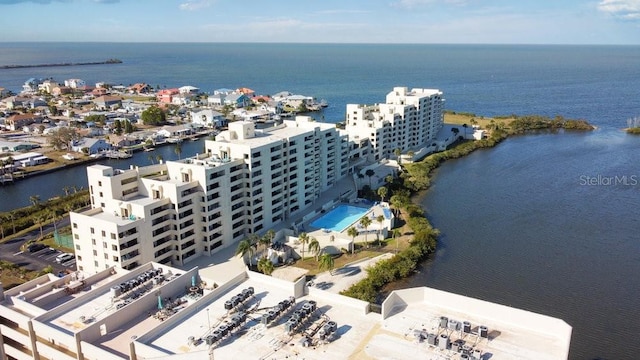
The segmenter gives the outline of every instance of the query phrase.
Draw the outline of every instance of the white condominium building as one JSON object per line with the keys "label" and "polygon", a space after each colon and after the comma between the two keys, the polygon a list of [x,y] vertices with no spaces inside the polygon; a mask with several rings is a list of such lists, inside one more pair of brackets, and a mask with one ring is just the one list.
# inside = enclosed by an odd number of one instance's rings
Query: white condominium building
{"label": "white condominium building", "polygon": [[348,104],[346,115],[346,129],[351,139],[366,137],[370,139],[372,150],[373,160],[377,161],[382,159],[395,157],[394,150],[399,148],[403,154],[409,150],[416,151],[431,145],[443,123],[443,113],[444,101],[442,92],[435,89],[423,89],[415,88],[409,91],[407,87],[396,87],[386,95],[386,102],[382,104],[370,105]]}
{"label": "white condominium building", "polygon": [[166,264],[181,265],[203,255],[234,244],[251,234],[265,231],[307,208],[325,191],[350,172],[348,139],[346,134],[338,132],[334,124],[313,122],[309,117],[299,117],[266,130],[257,130],[252,122],[236,122],[229,124],[229,130],[220,133],[214,141],[206,141],[206,153],[182,160],[122,170],[100,165],[88,166],[87,171],[92,208],[82,213],[70,213],[78,270],[93,273],[115,266],[130,270],[150,261]]}

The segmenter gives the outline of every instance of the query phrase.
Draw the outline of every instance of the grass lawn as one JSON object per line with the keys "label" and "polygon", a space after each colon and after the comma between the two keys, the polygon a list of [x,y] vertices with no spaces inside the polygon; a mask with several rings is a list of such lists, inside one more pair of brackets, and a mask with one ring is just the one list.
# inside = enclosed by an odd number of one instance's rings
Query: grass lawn
{"label": "grass lawn", "polygon": [[466,124],[470,126],[472,125],[472,118],[476,123],[476,124],[485,130],[492,120],[496,123],[503,122],[507,127],[514,119],[513,117],[499,118],[495,118],[479,116],[474,116],[471,114],[461,113],[463,114],[448,112],[444,113],[444,122],[451,124]]}

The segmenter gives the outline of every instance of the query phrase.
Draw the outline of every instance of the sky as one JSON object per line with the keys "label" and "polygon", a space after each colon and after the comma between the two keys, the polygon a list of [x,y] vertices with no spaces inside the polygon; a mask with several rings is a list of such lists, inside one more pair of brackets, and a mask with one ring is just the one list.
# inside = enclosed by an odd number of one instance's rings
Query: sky
{"label": "sky", "polygon": [[325,43],[423,43],[474,44],[640,44],[640,0],[318,0],[314,1],[296,0],[6,0],[0,0],[0,42],[19,41],[128,42],[270,42]]}

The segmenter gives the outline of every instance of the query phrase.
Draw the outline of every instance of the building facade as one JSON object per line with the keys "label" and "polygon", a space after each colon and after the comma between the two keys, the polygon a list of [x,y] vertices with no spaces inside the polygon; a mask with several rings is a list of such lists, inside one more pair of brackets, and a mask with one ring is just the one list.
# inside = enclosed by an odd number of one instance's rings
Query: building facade
{"label": "building facade", "polygon": [[396,87],[386,95],[386,103],[371,105],[348,104],[347,108],[345,128],[351,139],[369,138],[372,149],[372,161],[394,158],[394,149],[400,149],[401,153],[412,151],[416,152],[422,149],[433,145],[432,143],[443,124],[443,115],[444,101],[442,92],[434,89],[423,89],[415,88],[410,90],[406,87]]}
{"label": "building facade", "polygon": [[70,213],[78,270],[92,273],[114,266],[131,269],[149,261],[179,265],[236,243],[251,234],[264,232],[312,205],[317,198],[350,172],[349,154],[350,150],[347,135],[338,131],[334,124],[317,123],[305,116],[265,130],[256,130],[253,122],[236,122],[229,124],[229,130],[220,133],[214,141],[206,141],[206,152],[191,158],[124,170],[98,165],[88,167],[87,172],[92,208],[82,213]]}

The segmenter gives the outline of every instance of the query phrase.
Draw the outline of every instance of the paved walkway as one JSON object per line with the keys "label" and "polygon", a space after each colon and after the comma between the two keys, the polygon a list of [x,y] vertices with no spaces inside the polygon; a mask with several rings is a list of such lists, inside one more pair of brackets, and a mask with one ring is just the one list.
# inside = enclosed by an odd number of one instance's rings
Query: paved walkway
{"label": "paved walkway", "polygon": [[328,271],[318,274],[312,281],[312,286],[333,293],[338,293],[349,288],[352,285],[367,277],[366,267],[367,268],[382,260],[387,259],[394,255],[390,253],[386,253],[372,258],[366,259],[350,264],[348,264],[341,268],[333,270],[332,275]]}

